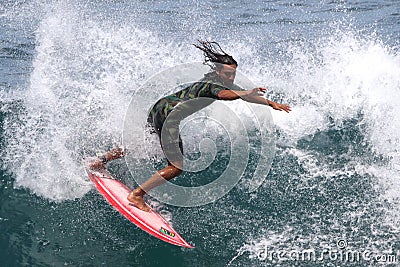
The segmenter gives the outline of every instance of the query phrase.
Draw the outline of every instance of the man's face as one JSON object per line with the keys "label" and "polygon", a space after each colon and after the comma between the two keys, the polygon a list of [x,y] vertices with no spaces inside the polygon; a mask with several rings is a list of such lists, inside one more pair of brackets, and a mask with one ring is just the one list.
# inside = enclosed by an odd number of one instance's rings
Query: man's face
{"label": "man's face", "polygon": [[235,78],[237,65],[231,64],[233,65],[223,64],[222,63],[221,68],[216,68],[216,72],[219,77],[221,78],[225,85],[229,86],[233,85],[234,80]]}

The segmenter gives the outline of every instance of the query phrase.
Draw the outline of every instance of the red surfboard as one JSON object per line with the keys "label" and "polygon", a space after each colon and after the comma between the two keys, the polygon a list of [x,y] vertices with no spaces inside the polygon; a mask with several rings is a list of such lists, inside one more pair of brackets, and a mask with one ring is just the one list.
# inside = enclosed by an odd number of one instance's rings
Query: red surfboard
{"label": "red surfboard", "polygon": [[177,233],[168,222],[152,209],[150,212],[146,212],[139,209],[127,200],[127,196],[131,190],[121,182],[112,176],[105,170],[96,171],[88,169],[86,169],[89,177],[94,183],[99,192],[105,197],[107,201],[130,221],[146,232],[166,242],[179,246],[190,248],[194,248]]}

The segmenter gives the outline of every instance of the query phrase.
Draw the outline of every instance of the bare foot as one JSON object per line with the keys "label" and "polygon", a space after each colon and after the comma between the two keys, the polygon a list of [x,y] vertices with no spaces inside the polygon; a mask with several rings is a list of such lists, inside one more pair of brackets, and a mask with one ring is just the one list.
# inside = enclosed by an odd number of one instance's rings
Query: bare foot
{"label": "bare foot", "polygon": [[131,191],[133,192],[129,193],[127,199],[132,203],[138,208],[141,210],[148,212],[150,212],[151,209],[147,206],[142,196],[135,193],[135,191]]}
{"label": "bare foot", "polygon": [[89,168],[92,170],[101,170],[105,169],[105,165],[104,164],[101,160],[97,158],[97,159],[93,161],[89,164]]}

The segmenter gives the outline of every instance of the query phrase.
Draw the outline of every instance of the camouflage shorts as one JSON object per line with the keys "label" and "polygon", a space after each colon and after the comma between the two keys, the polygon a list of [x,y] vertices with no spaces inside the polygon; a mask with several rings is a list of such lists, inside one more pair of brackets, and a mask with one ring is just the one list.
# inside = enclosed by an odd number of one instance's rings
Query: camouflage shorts
{"label": "camouflage shorts", "polygon": [[148,117],[148,122],[152,127],[157,134],[159,138],[162,149],[169,163],[176,161],[183,162],[183,149],[181,137],[179,133],[179,124],[182,119],[180,115],[178,110],[167,110],[162,105],[158,105],[158,102],[153,108]]}

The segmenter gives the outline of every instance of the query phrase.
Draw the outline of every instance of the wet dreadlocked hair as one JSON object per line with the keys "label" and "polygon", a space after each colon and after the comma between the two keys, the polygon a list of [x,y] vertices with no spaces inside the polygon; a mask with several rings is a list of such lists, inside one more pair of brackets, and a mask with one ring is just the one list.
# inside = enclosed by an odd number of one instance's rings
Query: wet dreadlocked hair
{"label": "wet dreadlocked hair", "polygon": [[205,59],[203,63],[208,65],[213,69],[217,68],[221,68],[222,66],[221,64],[235,65],[237,66],[238,65],[236,61],[232,56],[227,54],[220,46],[217,42],[213,42],[197,40],[199,44],[193,44],[195,47],[203,51]]}

